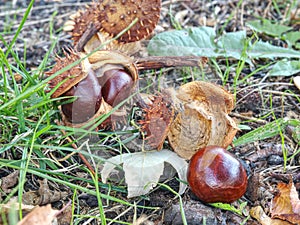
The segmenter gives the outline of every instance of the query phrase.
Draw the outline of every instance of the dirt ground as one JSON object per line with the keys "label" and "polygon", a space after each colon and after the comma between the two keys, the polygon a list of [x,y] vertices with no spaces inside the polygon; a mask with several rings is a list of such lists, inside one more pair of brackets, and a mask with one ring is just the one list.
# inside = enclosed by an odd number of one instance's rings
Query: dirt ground
{"label": "dirt ground", "polygon": [[[189,190],[183,195],[184,208],[188,224],[198,224],[206,217],[206,224],[212,225],[217,224],[241,224],[248,215],[250,207],[258,205],[262,206],[268,215],[270,208],[270,203],[276,192],[276,186],[278,182],[288,182],[291,174],[298,193],[300,189],[300,181],[299,154],[288,162],[287,172],[283,170],[283,161],[281,137],[277,136],[273,138],[245,145],[233,149],[233,153],[237,155],[243,162],[249,175],[249,183],[247,192],[240,201],[246,201],[247,205],[244,216],[240,216],[234,213],[209,206],[200,202]],[[155,32],[160,32],[173,29],[169,13],[184,27],[207,25],[220,30],[224,28],[224,32],[246,30],[250,33],[250,29],[246,27],[246,22],[260,17],[277,21],[283,21],[282,15],[287,14],[287,7],[279,8],[279,12],[274,8],[272,1],[244,0],[238,8],[239,1],[235,0],[225,1],[216,1],[162,0],[161,18]],[[53,40],[58,40],[54,50],[57,55],[62,55],[62,49],[71,46],[72,42],[69,35],[61,31],[64,23],[76,10],[84,8],[90,1],[69,0],[65,1],[37,0],[22,30],[14,47],[29,71],[37,68],[50,48]],[[299,119],[300,109],[300,104],[295,97],[283,93],[290,88],[296,93],[296,88],[289,85],[291,81],[291,77],[280,77],[264,78],[268,70],[261,70],[251,77],[257,85],[261,82],[268,84],[262,93],[253,85],[248,87],[245,83],[238,87],[237,104],[231,115],[241,122],[257,118],[264,118],[246,124],[254,129],[274,120],[270,113],[270,98],[272,99],[273,109],[277,118],[292,118]],[[148,215],[148,220],[143,224],[182,224],[178,199],[167,190],[161,188],[148,195],[150,197],[139,203],[149,206],[160,207],[156,212],[144,210],[137,215]],[[6,42],[10,42],[15,34],[24,13],[30,1],[5,1],[0,4],[0,29]],[[284,130],[285,141],[284,146],[290,157],[299,148],[292,137],[292,128],[288,127]],[[205,69],[206,75],[210,77],[213,82],[220,83],[218,75],[212,65],[208,65]],[[91,207],[97,207],[97,200],[91,196],[85,196],[80,199],[86,203],[87,210]],[[256,69],[248,66],[243,69],[241,76],[246,76]],[[123,208],[108,213],[107,217],[114,218]],[[217,59],[222,70],[226,69],[226,61],[222,59]],[[178,186],[177,180],[171,180],[168,184],[176,190]],[[128,213],[122,217],[124,221],[132,221],[132,214]],[[279,46],[284,46],[283,41],[274,38],[273,43]],[[245,224],[259,224],[256,220],[250,217]],[[164,75],[171,77],[173,71],[167,70]],[[265,60],[257,60],[257,64],[266,64]],[[60,208],[63,201],[52,204]],[[54,63],[54,54],[49,62],[49,66]],[[247,132],[242,131],[237,133],[237,138]],[[300,26],[299,21],[294,28],[299,30]],[[229,71],[232,80],[235,71]],[[0,48],[6,49],[0,41]],[[268,37],[260,37],[268,42]],[[233,81],[229,79],[228,85]],[[14,64],[12,58],[10,63]],[[283,0],[281,5],[285,5]],[[147,76],[146,72],[143,76]]]}

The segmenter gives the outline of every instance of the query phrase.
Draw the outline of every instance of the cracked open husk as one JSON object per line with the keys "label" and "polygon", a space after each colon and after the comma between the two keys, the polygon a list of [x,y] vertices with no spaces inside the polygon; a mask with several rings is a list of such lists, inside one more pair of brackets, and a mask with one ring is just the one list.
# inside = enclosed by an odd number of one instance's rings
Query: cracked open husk
{"label": "cracked open husk", "polygon": [[136,84],[138,80],[138,76],[137,69],[132,58],[118,51],[101,50],[94,53],[88,57],[88,60],[91,65],[91,67],[95,72],[97,76],[97,77],[101,77],[105,71],[115,68],[123,68],[127,70],[130,74],[132,78],[135,83]]}
{"label": "cracked open husk", "polygon": [[168,134],[168,139],[171,146],[175,152],[185,159],[190,159],[197,150],[208,145],[217,145],[226,148],[232,141],[238,129],[234,120],[228,115],[234,107],[234,98],[230,93],[221,87],[208,82],[198,81],[194,81],[181,86],[177,91],[173,91],[172,96],[176,112],[178,113],[173,122],[170,126]]}
{"label": "cracked open husk", "polygon": [[[131,58],[125,55],[115,51],[100,51],[96,52],[87,58],[85,54],[72,51],[64,58],[57,58],[57,62],[53,69],[46,74],[50,76],[78,60],[84,59],[66,71],[53,78],[49,83],[49,88],[53,91],[52,98],[63,96],[72,88],[79,89],[77,86],[87,80],[88,74],[95,76],[99,80],[107,70],[124,70],[129,74],[133,81],[133,85],[130,90],[134,92],[137,86],[138,77],[137,70]],[[113,105],[108,104],[102,96],[101,99],[100,104],[96,109],[85,121],[75,122],[71,119],[74,112],[72,111],[74,105],[70,105],[68,109],[71,112],[70,115],[65,115],[64,110],[61,110],[62,118],[65,125],[73,127],[81,127],[94,120],[95,120],[102,115],[108,113],[113,109]],[[74,95],[74,97],[81,98],[80,102],[85,106],[95,103],[90,100],[91,96],[79,96]],[[110,117],[116,120],[123,117],[125,114],[121,108],[112,113]],[[75,106],[77,114],[79,109],[86,110]],[[86,97],[88,103],[85,103],[84,97]],[[104,126],[111,126],[107,122]],[[86,92],[80,92],[82,95]],[[107,128],[102,126],[101,128]],[[76,102],[75,100],[72,104]],[[96,108],[92,106],[91,108]]]}

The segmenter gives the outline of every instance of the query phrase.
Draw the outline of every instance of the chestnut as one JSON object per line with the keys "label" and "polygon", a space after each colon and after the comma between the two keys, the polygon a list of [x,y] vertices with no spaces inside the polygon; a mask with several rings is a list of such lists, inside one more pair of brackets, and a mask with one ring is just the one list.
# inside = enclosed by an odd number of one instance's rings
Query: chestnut
{"label": "chestnut", "polygon": [[234,155],[223,148],[218,146],[208,146],[201,149],[194,154],[191,159],[188,168],[187,175],[187,179],[192,192],[202,201],[208,203],[221,202],[226,203],[230,203],[238,199],[246,192],[247,184],[247,174],[242,164]]}
{"label": "chestnut", "polygon": [[69,121],[73,123],[81,123],[86,121],[90,119],[98,110],[100,106],[102,97],[101,87],[96,76],[92,70],[90,70],[86,78],[81,81],[62,95],[65,96],[73,96],[77,98],[71,103],[63,104],[61,107],[64,114]]}
{"label": "chestnut", "polygon": [[101,83],[102,89],[102,94],[103,98],[109,105],[114,106],[115,106],[124,100],[128,97],[129,97],[131,91],[134,84],[134,82],[130,74],[126,71],[122,69],[111,69],[106,71],[105,71],[102,77],[98,78],[100,85]]}

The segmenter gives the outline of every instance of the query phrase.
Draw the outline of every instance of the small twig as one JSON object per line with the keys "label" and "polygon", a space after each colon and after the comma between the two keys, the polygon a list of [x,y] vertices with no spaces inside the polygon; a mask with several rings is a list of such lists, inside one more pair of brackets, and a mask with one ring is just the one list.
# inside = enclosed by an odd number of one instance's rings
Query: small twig
{"label": "small twig", "polygon": [[238,113],[231,112],[230,114],[231,116],[246,120],[253,121],[264,125],[267,124],[267,121],[262,120],[254,117],[245,116]]}
{"label": "small twig", "polygon": [[97,29],[93,23],[90,23],[87,28],[86,30],[81,37],[75,47],[75,50],[79,52],[82,51],[86,43],[98,32],[98,27]]}
{"label": "small twig", "polygon": [[277,95],[292,96],[292,97],[296,96],[300,96],[292,93],[278,91],[272,90],[262,90],[262,92],[269,93]]}
{"label": "small twig", "polygon": [[168,67],[176,67],[191,66],[195,66],[199,67],[207,62],[207,58],[206,57],[192,56],[149,56],[151,57],[147,57],[136,59],[136,63],[138,70],[158,69]]}
{"label": "small twig", "polygon": [[270,13],[270,8],[272,4],[272,0],[269,0],[269,2],[265,9],[263,14],[263,18],[266,18],[268,13],[269,11]]}
{"label": "small twig", "polygon": [[112,223],[118,219],[123,216],[130,211],[133,207],[132,206],[128,208],[123,211],[116,216],[112,221],[113,222],[111,222],[107,225],[114,224]]}
{"label": "small twig", "polygon": [[70,200],[65,206],[64,205],[62,209],[60,209],[57,213],[56,211],[55,217],[56,217],[63,213],[63,211],[64,211],[71,205],[72,201]]}

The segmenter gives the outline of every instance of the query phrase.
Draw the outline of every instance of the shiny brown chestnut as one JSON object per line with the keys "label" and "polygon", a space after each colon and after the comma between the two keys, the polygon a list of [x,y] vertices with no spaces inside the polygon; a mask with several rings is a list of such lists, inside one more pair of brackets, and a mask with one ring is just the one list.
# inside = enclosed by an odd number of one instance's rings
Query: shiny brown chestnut
{"label": "shiny brown chestnut", "polygon": [[208,146],[201,149],[193,155],[190,161],[187,173],[187,179],[193,193],[202,201],[208,203],[221,202],[226,203],[230,203],[238,199],[246,192],[247,184],[247,175],[245,169],[237,158],[233,154],[218,146]]}
{"label": "shiny brown chestnut", "polygon": [[115,106],[130,96],[130,93],[134,84],[134,82],[131,76],[127,71],[120,69],[112,69],[104,72],[103,76],[99,78],[98,79],[102,87],[102,94],[103,98],[109,105],[114,106]]}
{"label": "shiny brown chestnut", "polygon": [[73,86],[73,87],[63,94],[63,96],[67,96],[76,97],[76,100],[70,103],[64,104],[61,107],[63,112],[65,116],[70,122],[75,123],[81,123],[87,121],[96,114],[100,106],[102,97],[101,87],[98,81],[96,76],[92,70],[89,70],[86,78],[82,80],[77,84]]}

